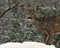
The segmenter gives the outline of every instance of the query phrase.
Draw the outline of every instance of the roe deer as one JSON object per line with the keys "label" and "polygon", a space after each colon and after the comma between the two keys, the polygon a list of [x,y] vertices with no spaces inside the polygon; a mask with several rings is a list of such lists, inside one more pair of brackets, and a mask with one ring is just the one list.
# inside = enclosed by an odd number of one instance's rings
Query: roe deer
{"label": "roe deer", "polygon": [[53,44],[54,43],[54,39],[53,35],[54,33],[59,34],[60,32],[60,16],[44,16],[40,18],[36,18],[35,14],[38,10],[39,12],[39,7],[37,6],[34,8],[30,8],[30,9],[27,7],[22,7],[23,13],[24,11],[27,15],[29,20],[30,19],[31,19],[30,23],[31,22],[36,26],[39,31],[41,31],[44,36],[43,41],[42,42],[46,43],[48,41],[48,37],[49,39],[50,44]]}

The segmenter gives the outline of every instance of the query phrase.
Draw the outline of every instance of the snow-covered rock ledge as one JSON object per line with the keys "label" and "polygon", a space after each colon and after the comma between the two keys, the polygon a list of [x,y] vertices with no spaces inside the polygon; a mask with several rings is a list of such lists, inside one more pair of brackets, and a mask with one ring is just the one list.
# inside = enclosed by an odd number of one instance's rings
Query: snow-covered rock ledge
{"label": "snow-covered rock ledge", "polygon": [[33,42],[25,42],[21,43],[15,42],[10,42],[6,43],[2,44],[1,43],[0,48],[57,48],[53,45],[47,45],[43,43]]}

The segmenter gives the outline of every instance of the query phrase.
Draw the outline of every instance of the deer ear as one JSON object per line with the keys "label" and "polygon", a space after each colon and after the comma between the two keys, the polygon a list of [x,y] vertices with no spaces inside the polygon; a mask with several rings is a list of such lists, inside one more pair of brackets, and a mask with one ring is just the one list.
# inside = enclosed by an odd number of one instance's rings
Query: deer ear
{"label": "deer ear", "polygon": [[22,7],[22,10],[25,14],[27,12],[28,8],[26,7]]}
{"label": "deer ear", "polygon": [[26,7],[22,7],[22,11],[25,12],[26,12],[27,8],[26,10]]}
{"label": "deer ear", "polygon": [[39,6],[36,6],[34,9],[35,13],[36,12],[39,10]]}

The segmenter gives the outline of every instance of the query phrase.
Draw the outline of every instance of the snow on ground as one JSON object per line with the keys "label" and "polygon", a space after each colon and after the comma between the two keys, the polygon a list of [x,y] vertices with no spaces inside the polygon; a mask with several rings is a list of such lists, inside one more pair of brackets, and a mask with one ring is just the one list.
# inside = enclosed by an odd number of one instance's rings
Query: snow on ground
{"label": "snow on ground", "polygon": [[10,42],[6,43],[2,44],[1,43],[0,48],[57,48],[53,45],[47,45],[43,43],[35,42],[25,42],[21,43],[17,42]]}

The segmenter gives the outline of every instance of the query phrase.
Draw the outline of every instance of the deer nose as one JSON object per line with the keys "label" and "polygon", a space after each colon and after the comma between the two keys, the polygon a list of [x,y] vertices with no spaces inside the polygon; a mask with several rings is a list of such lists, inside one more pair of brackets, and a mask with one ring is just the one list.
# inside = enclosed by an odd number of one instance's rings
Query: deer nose
{"label": "deer nose", "polygon": [[31,19],[31,17],[32,16],[28,15],[28,19]]}
{"label": "deer nose", "polygon": [[27,16],[28,19],[27,19],[30,24],[32,21],[32,19],[30,15]]}
{"label": "deer nose", "polygon": [[28,17],[28,19],[31,19],[31,17]]}

